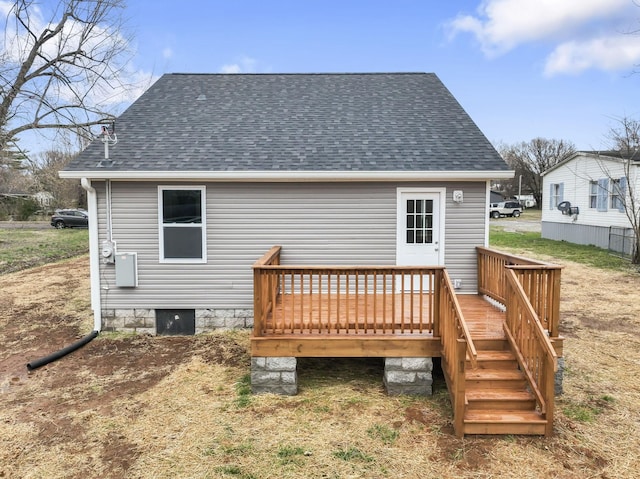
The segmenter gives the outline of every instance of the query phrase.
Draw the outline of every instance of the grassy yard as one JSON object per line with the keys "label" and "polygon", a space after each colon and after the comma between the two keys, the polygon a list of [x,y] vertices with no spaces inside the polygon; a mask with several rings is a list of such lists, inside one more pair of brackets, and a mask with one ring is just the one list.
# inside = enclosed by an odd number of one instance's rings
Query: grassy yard
{"label": "grassy yard", "polygon": [[[154,337],[104,333],[80,350],[34,372],[26,372],[26,362],[59,349],[91,330],[87,256],[0,275],[0,417],[0,478],[200,478],[233,479],[309,478],[326,479],[377,478],[385,479],[576,478],[638,478],[637,458],[640,445],[640,275],[623,262],[612,268],[613,258],[605,252],[540,240],[535,234],[507,233],[492,227],[491,245],[518,254],[562,264],[561,332],[566,337],[564,394],[556,399],[555,434],[550,438],[517,436],[456,438],[452,433],[450,404],[442,376],[434,371],[434,396],[423,398],[386,396],[382,383],[382,362],[378,359],[301,359],[298,367],[299,395],[292,397],[249,394],[249,331],[222,332],[186,337]],[[2,242],[9,264],[27,264],[18,249],[32,259],[35,251],[52,248],[52,242],[29,231],[42,245]],[[86,231],[50,230],[46,234],[86,247]]]}
{"label": "grassy yard", "polygon": [[77,256],[89,251],[88,230],[84,229],[67,229],[59,230],[52,228],[50,229],[0,229],[0,274],[19,270]]}
{"label": "grassy yard", "polygon": [[540,233],[532,232],[505,232],[503,228],[498,226],[492,226],[490,230],[490,244],[491,248],[507,250],[523,255],[534,255],[538,257],[553,258],[557,261],[570,261],[598,268],[616,271],[625,271],[631,268],[629,261],[618,256],[612,254],[606,250],[594,246],[578,245],[562,241],[557,241],[541,238]]}

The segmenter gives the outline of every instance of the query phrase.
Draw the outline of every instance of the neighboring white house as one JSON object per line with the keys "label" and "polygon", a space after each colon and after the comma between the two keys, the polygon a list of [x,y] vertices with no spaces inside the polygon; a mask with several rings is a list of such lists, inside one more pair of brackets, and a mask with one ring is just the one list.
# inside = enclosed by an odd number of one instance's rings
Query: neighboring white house
{"label": "neighboring white house", "polygon": [[536,206],[536,201],[533,195],[531,194],[524,194],[522,195],[515,195],[514,198],[519,201],[522,206],[526,208],[532,208]]}
{"label": "neighboring white house", "polygon": [[616,152],[579,151],[543,173],[542,230],[542,237],[555,240],[564,240],[572,243],[592,245],[631,255],[634,242],[633,230],[625,211],[625,203],[628,198],[631,183],[631,192],[639,191],[640,179],[638,172],[639,161],[630,161],[630,156]]}

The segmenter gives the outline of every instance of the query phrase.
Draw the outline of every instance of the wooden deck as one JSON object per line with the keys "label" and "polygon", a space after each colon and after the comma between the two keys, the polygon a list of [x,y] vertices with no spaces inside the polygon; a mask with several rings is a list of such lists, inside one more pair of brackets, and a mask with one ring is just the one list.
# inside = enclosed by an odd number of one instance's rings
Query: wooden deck
{"label": "wooden deck", "polygon": [[444,267],[363,266],[359,267],[331,266],[280,266],[280,247],[274,247],[254,265],[254,331],[251,341],[251,354],[255,357],[440,357],[452,404],[456,434],[553,434],[554,380],[558,357],[562,355],[563,340],[558,334],[560,285],[560,267],[513,256],[478,247],[478,294],[456,295]]}

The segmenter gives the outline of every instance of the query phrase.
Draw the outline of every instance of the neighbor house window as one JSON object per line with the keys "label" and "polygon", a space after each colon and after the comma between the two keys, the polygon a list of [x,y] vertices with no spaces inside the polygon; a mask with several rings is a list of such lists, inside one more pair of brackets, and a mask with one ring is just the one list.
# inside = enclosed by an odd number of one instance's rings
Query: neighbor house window
{"label": "neighbor house window", "polygon": [[610,200],[610,209],[616,209],[621,212],[624,212],[624,203],[626,195],[626,176],[618,179],[611,179]]}
{"label": "neighbor house window", "polygon": [[597,196],[596,207],[598,211],[604,212],[608,211],[608,207],[607,203],[609,188],[609,178],[602,178],[597,181]]}
{"label": "neighbor house window", "polygon": [[596,181],[590,181],[589,186],[590,184],[589,197],[589,208],[593,208],[593,209],[597,208],[598,188],[598,182]]}
{"label": "neighbor house window", "polygon": [[559,183],[557,184],[550,184],[550,209],[555,209],[563,200],[563,195],[564,183]]}
{"label": "neighbor house window", "polygon": [[206,263],[205,187],[159,186],[159,222],[160,262],[191,263]]}

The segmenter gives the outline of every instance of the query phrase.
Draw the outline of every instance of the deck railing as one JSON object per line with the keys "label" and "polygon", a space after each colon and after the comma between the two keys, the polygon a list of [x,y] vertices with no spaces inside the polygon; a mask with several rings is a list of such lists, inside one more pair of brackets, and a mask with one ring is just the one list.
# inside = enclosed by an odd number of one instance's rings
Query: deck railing
{"label": "deck railing", "polygon": [[448,273],[444,271],[441,277],[439,312],[440,320],[440,333],[442,348],[442,364],[451,398],[454,420],[454,429],[457,435],[462,436],[464,431],[465,393],[465,372],[466,358],[469,358],[473,367],[477,366],[477,352],[469,331],[465,322]]}
{"label": "deck railing", "polygon": [[280,265],[280,260],[281,246],[273,246],[270,250],[261,257],[253,266],[254,278],[254,333],[262,332],[262,325],[266,323],[266,319],[275,305],[274,296],[278,294],[280,287],[277,277],[272,275],[264,278],[261,267],[267,266]]}
{"label": "deck railing", "polygon": [[507,338],[511,344],[531,390],[536,399],[537,407],[547,420],[547,435],[551,435],[553,431],[553,417],[555,378],[555,373],[557,369],[557,356],[540,320],[534,308],[529,301],[528,296],[515,270],[508,270],[505,275],[506,281],[506,300],[508,305],[504,327]]}
{"label": "deck railing", "polygon": [[507,302],[507,281],[506,277],[507,269],[514,271],[529,301],[533,307],[543,327],[548,331],[550,337],[559,337],[560,281],[562,267],[513,255],[508,254],[482,247],[477,247],[478,275],[478,291],[506,306]]}
{"label": "deck railing", "polygon": [[438,330],[440,290],[445,267],[377,266],[289,266],[280,264],[280,247],[274,247],[254,264],[254,335],[309,333],[318,334],[432,334]]}

